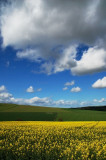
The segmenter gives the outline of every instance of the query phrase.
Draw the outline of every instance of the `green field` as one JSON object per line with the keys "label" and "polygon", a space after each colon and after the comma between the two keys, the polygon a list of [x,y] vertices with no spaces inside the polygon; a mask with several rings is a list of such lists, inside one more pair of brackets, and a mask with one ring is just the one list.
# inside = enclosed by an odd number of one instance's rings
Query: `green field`
{"label": "green field", "polygon": [[106,121],[106,111],[100,111],[90,110],[72,109],[53,108],[49,107],[30,106],[25,105],[7,104],[0,104],[0,121]]}

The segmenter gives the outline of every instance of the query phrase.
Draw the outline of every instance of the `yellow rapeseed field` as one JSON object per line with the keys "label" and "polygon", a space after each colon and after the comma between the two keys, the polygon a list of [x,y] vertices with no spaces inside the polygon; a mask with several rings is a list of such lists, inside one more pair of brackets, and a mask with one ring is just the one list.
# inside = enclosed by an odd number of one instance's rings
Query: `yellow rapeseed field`
{"label": "yellow rapeseed field", "polygon": [[38,122],[24,121],[22,122],[0,122],[0,160],[106,160],[106,122],[96,122],[98,121],[90,122]]}

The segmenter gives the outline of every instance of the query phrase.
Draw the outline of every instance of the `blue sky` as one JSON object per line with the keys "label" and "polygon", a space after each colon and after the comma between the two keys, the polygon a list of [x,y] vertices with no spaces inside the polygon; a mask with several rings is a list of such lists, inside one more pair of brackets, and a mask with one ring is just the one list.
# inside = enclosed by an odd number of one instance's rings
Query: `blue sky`
{"label": "blue sky", "polygon": [[106,50],[105,46],[106,42],[106,30],[105,9],[102,7],[106,4],[103,0],[85,1],[82,0],[81,5],[78,0],[74,2],[67,0],[65,4],[63,0],[60,5],[59,0],[49,1],[37,0],[35,4],[35,0],[27,1],[10,0],[5,3],[1,1],[0,24],[0,103],[11,103],[46,106],[61,107],[79,107],[93,105],[106,105]]}

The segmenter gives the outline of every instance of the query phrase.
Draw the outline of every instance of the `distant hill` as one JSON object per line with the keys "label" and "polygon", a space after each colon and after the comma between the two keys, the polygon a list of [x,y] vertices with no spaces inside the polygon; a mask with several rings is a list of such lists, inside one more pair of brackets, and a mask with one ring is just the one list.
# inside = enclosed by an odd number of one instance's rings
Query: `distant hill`
{"label": "distant hill", "polygon": [[36,106],[21,105],[13,104],[4,104],[0,103],[0,121],[106,121],[106,106],[96,107],[95,106],[91,107],[85,107],[73,109],[67,108],[44,107]]}
{"label": "distant hill", "polygon": [[12,104],[8,104],[0,103],[0,112],[59,112],[64,110],[60,108],[47,107],[37,106],[23,105]]}
{"label": "distant hill", "polygon": [[[89,106],[85,107],[81,107],[80,109],[85,110],[89,110],[102,111],[106,111],[106,106]],[[77,109],[78,109],[78,108],[77,107]]]}

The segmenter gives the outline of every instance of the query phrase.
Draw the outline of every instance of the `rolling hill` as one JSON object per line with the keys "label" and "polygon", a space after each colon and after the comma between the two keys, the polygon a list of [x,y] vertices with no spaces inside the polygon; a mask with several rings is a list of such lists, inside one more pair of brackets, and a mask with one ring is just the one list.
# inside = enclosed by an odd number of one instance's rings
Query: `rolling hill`
{"label": "rolling hill", "polygon": [[[25,105],[7,104],[2,104],[1,102],[0,107],[0,121],[105,121],[106,119],[106,111],[105,113],[106,106],[104,106],[104,110],[100,111],[99,111],[97,107],[93,108],[91,107],[87,108],[87,107],[73,109],[67,108],[57,108],[49,107],[31,106]],[[103,108],[102,106],[101,108]]]}
{"label": "rolling hill", "polygon": [[[89,110],[102,111],[106,111],[106,106],[89,106],[85,107],[81,107],[80,109],[85,110]],[[78,109],[78,108],[77,107],[77,109]]]}

